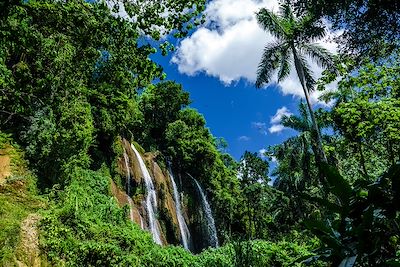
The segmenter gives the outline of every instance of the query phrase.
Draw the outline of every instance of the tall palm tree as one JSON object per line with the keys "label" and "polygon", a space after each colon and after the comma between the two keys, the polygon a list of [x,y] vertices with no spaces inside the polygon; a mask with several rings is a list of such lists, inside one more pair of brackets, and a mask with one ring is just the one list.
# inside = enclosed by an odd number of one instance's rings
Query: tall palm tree
{"label": "tall palm tree", "polygon": [[275,156],[279,163],[274,174],[277,176],[276,185],[278,189],[283,189],[288,186],[295,186],[295,190],[303,190],[308,186],[314,184],[314,179],[317,175],[316,170],[312,168],[312,157],[317,161],[318,154],[318,150],[315,142],[312,142],[312,134],[313,128],[308,109],[305,103],[301,101],[299,105],[299,116],[293,115],[287,116],[283,116],[281,120],[281,124],[298,132],[296,136],[289,138],[282,143],[273,147],[271,152]]}
{"label": "tall palm tree", "polygon": [[300,17],[295,17],[289,4],[282,4],[278,14],[263,8],[257,14],[257,21],[264,29],[269,32],[276,38],[275,42],[266,45],[263,55],[258,67],[256,85],[259,88],[266,83],[270,82],[273,74],[278,70],[278,83],[287,78],[290,73],[290,67],[293,62],[304,93],[305,97],[310,113],[318,147],[319,160],[326,162],[326,157],[322,147],[322,143],[319,128],[313,113],[309,95],[309,91],[313,90],[315,81],[312,76],[312,72],[306,60],[307,56],[316,61],[318,65],[324,68],[333,68],[333,57],[327,50],[314,43],[326,35],[326,31],[321,21],[315,19],[309,15],[304,15]]}

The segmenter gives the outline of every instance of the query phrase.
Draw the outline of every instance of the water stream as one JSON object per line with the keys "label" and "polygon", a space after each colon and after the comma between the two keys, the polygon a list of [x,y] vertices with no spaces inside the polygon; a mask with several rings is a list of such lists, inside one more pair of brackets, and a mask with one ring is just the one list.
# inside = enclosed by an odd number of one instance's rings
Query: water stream
{"label": "water stream", "polygon": [[217,234],[217,232],[214,219],[213,217],[211,208],[208,202],[205,194],[203,190],[198,182],[195,178],[188,174],[193,180],[195,182],[197,189],[200,194],[202,202],[203,209],[206,216],[207,226],[208,231],[209,235],[209,244],[214,247],[218,247],[219,245]]}
{"label": "water stream", "polygon": [[142,158],[140,154],[136,149],[132,143],[131,147],[135,154],[138,160],[140,169],[142,173],[144,179],[147,192],[146,201],[145,200],[148,218],[148,222],[149,228],[152,234],[154,242],[161,245],[162,244],[160,231],[158,222],[156,217],[157,207],[157,198],[155,188],[152,179]]}
{"label": "water stream", "polygon": [[176,213],[178,221],[183,247],[189,251],[189,247],[190,233],[182,213],[182,209],[181,205],[180,198],[177,186],[175,182],[173,174],[171,170],[169,170],[169,172],[173,188],[173,192],[175,204]]}
{"label": "water stream", "polygon": [[127,172],[126,184],[127,200],[129,204],[130,212],[130,219],[133,223],[134,222],[133,209],[133,202],[130,196],[130,187],[131,177],[129,165],[129,159],[127,154],[125,150],[124,151],[123,155],[124,157],[125,165]]}

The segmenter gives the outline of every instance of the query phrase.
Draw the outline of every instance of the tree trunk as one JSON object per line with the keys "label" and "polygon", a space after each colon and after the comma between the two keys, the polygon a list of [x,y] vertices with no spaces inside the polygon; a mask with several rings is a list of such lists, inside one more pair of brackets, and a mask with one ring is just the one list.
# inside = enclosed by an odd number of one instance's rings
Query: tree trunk
{"label": "tree trunk", "polygon": [[303,89],[308,108],[310,113],[317,143],[318,151],[319,149],[317,157],[319,157],[319,161],[327,163],[327,159],[322,146],[322,140],[320,135],[320,131],[314,114],[310,100],[309,94],[308,90],[306,86],[303,67],[301,63],[298,58],[297,53],[294,47],[292,47],[293,52],[296,71],[297,73]]}

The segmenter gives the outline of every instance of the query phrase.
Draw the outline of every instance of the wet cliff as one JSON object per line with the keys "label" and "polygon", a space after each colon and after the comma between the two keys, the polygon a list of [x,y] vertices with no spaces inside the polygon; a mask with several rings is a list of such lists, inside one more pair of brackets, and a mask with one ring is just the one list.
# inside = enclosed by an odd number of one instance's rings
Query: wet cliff
{"label": "wet cliff", "polygon": [[[148,210],[146,208],[146,188],[143,171],[140,169],[139,159],[132,150],[131,145],[127,140],[123,139],[121,145],[128,160],[125,159],[123,154],[118,156],[117,164],[120,177],[119,184],[111,180],[111,193],[117,200],[120,206],[127,205],[130,211],[128,214],[133,222],[139,225],[144,230],[149,230]],[[164,162],[157,163],[158,153],[145,153],[142,148],[135,144],[135,148],[139,151],[142,159],[145,163],[147,169],[150,175],[155,188],[157,199],[157,211],[155,215],[161,234],[161,239],[163,244],[170,244],[181,245],[181,233],[180,233],[174,196],[171,178]],[[187,209],[184,209],[184,216],[188,218],[186,213]]]}

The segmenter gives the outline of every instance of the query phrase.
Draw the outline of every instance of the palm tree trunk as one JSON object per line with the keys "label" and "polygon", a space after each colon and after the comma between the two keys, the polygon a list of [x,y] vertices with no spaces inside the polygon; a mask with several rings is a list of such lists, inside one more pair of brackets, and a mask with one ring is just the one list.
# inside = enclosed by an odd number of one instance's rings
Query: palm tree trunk
{"label": "palm tree trunk", "polygon": [[299,79],[301,83],[309,110],[312,121],[313,126],[315,133],[317,144],[319,161],[327,163],[327,159],[322,146],[322,141],[319,128],[313,111],[312,109],[312,105],[310,100],[309,93],[306,86],[303,67],[299,59],[298,58],[297,53],[294,47],[294,45],[292,48],[293,52],[296,71],[298,75]]}

